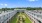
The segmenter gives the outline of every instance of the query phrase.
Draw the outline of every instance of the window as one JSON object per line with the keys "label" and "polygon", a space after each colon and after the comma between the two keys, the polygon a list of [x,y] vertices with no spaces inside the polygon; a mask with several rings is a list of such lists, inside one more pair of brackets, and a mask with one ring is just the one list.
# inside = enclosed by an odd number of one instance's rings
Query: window
{"label": "window", "polygon": [[4,16],[5,18],[5,15]]}
{"label": "window", "polygon": [[7,15],[8,17],[8,14]]}
{"label": "window", "polygon": [[3,21],[2,23],[4,23]]}
{"label": "window", "polygon": [[35,14],[34,15],[35,17]]}

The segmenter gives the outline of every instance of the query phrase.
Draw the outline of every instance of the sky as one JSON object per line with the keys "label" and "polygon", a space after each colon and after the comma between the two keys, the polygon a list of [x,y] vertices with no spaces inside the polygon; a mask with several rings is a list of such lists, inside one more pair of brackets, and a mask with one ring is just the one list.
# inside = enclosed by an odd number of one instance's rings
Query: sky
{"label": "sky", "polygon": [[0,0],[0,8],[7,7],[11,8],[14,7],[42,7],[42,0]]}

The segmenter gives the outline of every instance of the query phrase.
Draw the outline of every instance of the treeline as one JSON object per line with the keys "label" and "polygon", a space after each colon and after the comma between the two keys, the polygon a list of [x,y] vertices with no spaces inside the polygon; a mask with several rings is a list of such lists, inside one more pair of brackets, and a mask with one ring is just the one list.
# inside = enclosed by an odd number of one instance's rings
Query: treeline
{"label": "treeline", "polygon": [[42,10],[42,8],[25,8],[28,10]]}
{"label": "treeline", "polygon": [[3,11],[6,10],[4,11],[9,10],[14,10],[14,8],[3,8],[1,10]]}
{"label": "treeline", "polygon": [[32,10],[42,10],[42,8],[40,7],[31,8],[33,7],[27,7],[23,8],[25,7],[21,8],[20,7],[18,8],[4,8],[0,9],[0,10],[4,11],[2,10],[9,10],[20,9]]}

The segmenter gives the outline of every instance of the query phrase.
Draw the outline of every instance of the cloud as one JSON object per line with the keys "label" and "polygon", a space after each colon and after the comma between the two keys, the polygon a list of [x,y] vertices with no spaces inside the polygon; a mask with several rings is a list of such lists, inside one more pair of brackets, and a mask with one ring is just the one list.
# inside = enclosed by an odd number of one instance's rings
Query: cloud
{"label": "cloud", "polygon": [[6,6],[7,6],[7,4],[3,4]]}
{"label": "cloud", "polygon": [[1,5],[3,6],[3,4],[0,4]]}
{"label": "cloud", "polygon": [[37,0],[28,0],[31,1],[39,1]]}

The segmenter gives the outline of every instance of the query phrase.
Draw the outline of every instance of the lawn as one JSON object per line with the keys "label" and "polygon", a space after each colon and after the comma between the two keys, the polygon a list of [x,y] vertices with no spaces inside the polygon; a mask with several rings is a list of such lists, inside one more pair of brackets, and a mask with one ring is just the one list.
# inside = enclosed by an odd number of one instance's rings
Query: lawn
{"label": "lawn", "polygon": [[28,18],[26,14],[21,12],[22,13],[18,13],[14,16],[12,18],[10,22],[11,23],[16,23],[20,20],[17,21],[18,17],[17,19],[17,16],[23,16],[21,17],[25,18],[25,23],[33,23],[29,20],[29,16]]}
{"label": "lawn", "polygon": [[27,15],[25,21],[26,19],[26,23],[32,23],[32,22],[29,18]]}
{"label": "lawn", "polygon": [[15,15],[14,15],[9,23],[16,23],[17,19],[17,17],[18,13]]}
{"label": "lawn", "polygon": [[25,13],[21,13],[26,17],[25,19],[25,23],[32,23],[32,22],[29,18]]}

